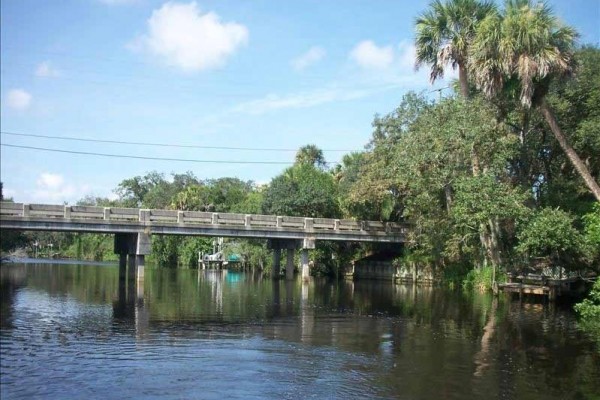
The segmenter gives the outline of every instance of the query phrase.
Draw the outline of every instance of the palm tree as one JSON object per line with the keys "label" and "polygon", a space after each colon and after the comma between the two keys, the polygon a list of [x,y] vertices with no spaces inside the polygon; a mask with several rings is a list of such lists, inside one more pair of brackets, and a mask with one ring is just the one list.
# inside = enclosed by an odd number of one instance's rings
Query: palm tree
{"label": "palm tree", "polygon": [[575,68],[574,52],[577,33],[573,28],[562,24],[554,15],[548,5],[527,0],[507,0],[503,14],[492,13],[481,22],[477,28],[475,37],[469,51],[469,68],[478,87],[489,97],[494,96],[505,88],[507,83],[517,83],[520,87],[520,101],[525,108],[538,107],[561,147],[597,200],[600,201],[600,187],[591,175],[587,167],[568,142],[555,117],[552,109],[545,99],[550,83],[556,79],[563,79],[571,75]]}
{"label": "palm tree", "polygon": [[419,69],[424,63],[431,67],[430,78],[432,83],[437,79],[443,77],[445,67],[450,64],[454,70],[458,67],[461,93],[465,98],[469,96],[468,77],[468,52],[470,44],[473,39],[478,23],[495,10],[495,5],[490,1],[466,0],[450,0],[444,3],[440,0],[434,0],[427,11],[418,17],[416,21],[416,65]]}
{"label": "palm tree", "polygon": [[327,164],[322,150],[315,145],[310,144],[304,146],[300,148],[296,154],[295,160],[296,164],[304,164],[311,165],[315,166],[320,169],[324,169]]}
{"label": "palm tree", "polygon": [[[437,79],[443,77],[445,67],[450,64],[454,70],[458,68],[460,89],[463,98],[469,98],[469,80],[468,63],[470,47],[476,33],[478,25],[490,15],[498,13],[493,1],[481,0],[448,0],[444,3],[440,0],[433,0],[430,4],[429,9],[416,19],[416,67],[418,68],[424,64],[430,65],[430,78],[432,83]],[[494,254],[494,247],[492,242],[490,230],[483,224],[479,227],[481,244],[492,261],[497,258]],[[473,175],[477,177],[480,173],[480,163],[477,153],[474,148],[471,155]],[[450,185],[446,185],[444,189],[446,198],[447,207],[450,211],[452,200],[452,189]]]}

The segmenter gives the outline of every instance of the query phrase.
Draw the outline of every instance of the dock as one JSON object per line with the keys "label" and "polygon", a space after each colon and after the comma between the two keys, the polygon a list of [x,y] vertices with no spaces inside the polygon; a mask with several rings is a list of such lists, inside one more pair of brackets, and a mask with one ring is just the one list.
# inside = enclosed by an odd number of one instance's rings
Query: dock
{"label": "dock", "polygon": [[582,290],[583,282],[580,277],[552,278],[542,275],[527,274],[529,275],[509,275],[509,281],[503,284],[499,284],[497,288],[506,293],[518,294],[521,299],[525,295],[545,296],[549,301],[555,301],[557,297],[574,295],[578,293]]}

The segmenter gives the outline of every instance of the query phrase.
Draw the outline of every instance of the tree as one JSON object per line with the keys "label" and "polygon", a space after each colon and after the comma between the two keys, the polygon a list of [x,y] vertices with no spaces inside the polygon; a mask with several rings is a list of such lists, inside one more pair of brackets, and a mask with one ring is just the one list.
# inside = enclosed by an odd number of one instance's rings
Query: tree
{"label": "tree", "polygon": [[[406,192],[406,182],[403,178],[403,168],[396,155],[406,136],[410,133],[413,126],[422,114],[432,106],[424,96],[411,92],[404,95],[400,104],[394,111],[383,117],[376,115],[372,124],[374,129],[371,140],[367,146],[368,151],[356,159],[344,157],[341,178],[351,173],[352,169],[359,168],[358,175],[349,191],[349,199],[341,203],[345,210],[350,206],[355,215],[364,219],[375,219],[399,221],[402,213],[403,202]],[[343,191],[343,180],[339,180]]]}
{"label": "tree", "polygon": [[600,202],[600,187],[590,173],[588,168],[570,144],[558,123],[552,109],[545,98],[552,80],[563,80],[572,74],[575,68],[574,50],[577,33],[573,28],[561,24],[545,3],[534,3],[529,0],[508,0],[503,13],[491,13],[477,27],[475,37],[470,48],[469,68],[473,73],[477,87],[490,97],[494,96],[504,89],[517,85],[520,90],[519,97],[521,104],[526,108],[537,106],[549,126],[557,141],[596,199]]}
{"label": "tree", "polygon": [[263,212],[267,214],[312,217],[321,217],[330,218],[339,216],[339,208],[337,202],[337,191],[332,175],[318,169],[314,165],[298,164],[287,169],[280,175],[274,178],[265,192],[262,207]]}
{"label": "tree", "polygon": [[444,3],[440,0],[434,0],[427,11],[417,18],[416,25],[416,47],[417,67],[427,63],[431,69],[430,76],[432,83],[443,76],[446,65],[451,64],[454,69],[458,68],[461,93],[465,98],[469,96],[468,75],[468,52],[470,44],[475,34],[477,24],[496,9],[493,2],[472,0],[450,0]]}
{"label": "tree", "polygon": [[315,166],[320,169],[324,169],[327,164],[322,150],[315,145],[310,144],[304,146],[300,148],[296,154],[295,159],[295,164],[304,164],[311,165]]}
{"label": "tree", "polygon": [[535,213],[527,222],[523,224],[518,234],[519,240],[518,251],[529,256],[539,258],[544,258],[548,260],[553,264],[570,264],[581,265],[578,259],[585,255],[586,249],[584,237],[581,234],[574,226],[574,217],[570,214],[561,210],[549,208],[543,208]]}

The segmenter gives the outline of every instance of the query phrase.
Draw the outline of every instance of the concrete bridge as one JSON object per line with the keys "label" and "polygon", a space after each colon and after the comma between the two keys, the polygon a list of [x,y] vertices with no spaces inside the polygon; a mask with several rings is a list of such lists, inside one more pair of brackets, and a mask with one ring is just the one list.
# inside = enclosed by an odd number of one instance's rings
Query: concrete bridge
{"label": "concrete bridge", "polygon": [[308,249],[314,249],[316,240],[362,242],[401,243],[405,241],[407,226],[402,224],[374,221],[363,221],[336,219],[246,214],[108,207],[32,204],[0,202],[0,229],[30,230],[37,231],[61,231],[115,234],[115,253],[120,255],[120,266],[124,269],[129,257],[130,272],[137,266],[138,277],[143,273],[144,257],[151,252],[151,234],[188,235],[226,237],[259,238],[267,239],[270,248],[274,250],[274,276],[279,276],[281,259],[281,250],[287,250],[286,278],[293,279],[293,262],[295,249],[302,249],[301,255],[302,273],[303,278],[308,278]]}

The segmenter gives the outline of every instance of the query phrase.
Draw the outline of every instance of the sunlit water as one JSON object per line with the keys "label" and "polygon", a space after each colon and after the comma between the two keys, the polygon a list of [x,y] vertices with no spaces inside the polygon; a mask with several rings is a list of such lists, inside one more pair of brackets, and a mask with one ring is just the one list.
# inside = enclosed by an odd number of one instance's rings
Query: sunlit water
{"label": "sunlit water", "polygon": [[600,397],[600,346],[578,329],[575,317],[567,307],[522,303],[437,289],[394,285],[389,282],[365,281],[359,282],[315,280],[310,283],[275,281],[248,273],[147,269],[143,284],[137,285],[134,279],[120,285],[117,266],[50,264],[5,264],[0,267],[1,314],[0,321],[0,386],[2,399],[19,398],[191,398],[206,399],[247,398],[276,399],[292,398],[509,399],[583,399]]}

